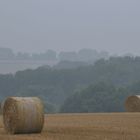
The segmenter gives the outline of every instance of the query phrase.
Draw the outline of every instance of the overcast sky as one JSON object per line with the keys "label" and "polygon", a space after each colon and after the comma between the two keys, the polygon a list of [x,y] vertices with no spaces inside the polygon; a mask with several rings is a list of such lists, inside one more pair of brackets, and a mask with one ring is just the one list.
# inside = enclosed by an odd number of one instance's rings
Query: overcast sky
{"label": "overcast sky", "polygon": [[99,50],[104,50],[108,51],[112,53],[131,53],[140,54],[140,0],[0,0],[0,47],[8,47],[14,49],[15,51],[36,52],[42,52],[48,49],[53,49],[59,51],[69,51],[78,50],[82,48],[91,48]]}

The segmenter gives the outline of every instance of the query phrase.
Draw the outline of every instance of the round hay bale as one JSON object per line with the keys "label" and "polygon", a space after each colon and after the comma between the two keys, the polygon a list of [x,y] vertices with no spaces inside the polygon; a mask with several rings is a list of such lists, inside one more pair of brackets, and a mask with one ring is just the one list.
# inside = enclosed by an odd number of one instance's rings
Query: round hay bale
{"label": "round hay bale", "polygon": [[10,97],[5,100],[3,108],[3,118],[5,129],[8,133],[12,134],[35,133],[40,133],[42,130],[44,122],[44,108],[42,103],[40,99],[36,97]]}
{"label": "round hay bale", "polygon": [[126,99],[125,103],[125,107],[127,112],[140,112],[140,95],[132,95],[134,96],[130,96]]}

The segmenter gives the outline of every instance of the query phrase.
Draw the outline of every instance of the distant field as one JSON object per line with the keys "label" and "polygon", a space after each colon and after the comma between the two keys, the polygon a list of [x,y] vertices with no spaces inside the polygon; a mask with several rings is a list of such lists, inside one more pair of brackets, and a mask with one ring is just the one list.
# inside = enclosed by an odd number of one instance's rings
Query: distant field
{"label": "distant field", "polygon": [[140,113],[99,113],[95,114],[70,114],[46,115],[45,124],[43,131],[41,134],[20,135],[14,135],[12,136],[5,133],[2,122],[2,117],[0,120],[0,140],[140,140]]}

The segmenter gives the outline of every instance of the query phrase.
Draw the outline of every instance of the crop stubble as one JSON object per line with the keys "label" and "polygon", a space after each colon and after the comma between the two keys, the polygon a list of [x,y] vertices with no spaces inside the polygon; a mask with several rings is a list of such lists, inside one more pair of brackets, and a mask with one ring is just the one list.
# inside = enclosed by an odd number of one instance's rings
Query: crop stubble
{"label": "crop stubble", "polygon": [[4,130],[2,122],[2,117],[0,120],[0,140],[140,140],[140,113],[92,113],[90,114],[64,114],[46,115],[44,128],[42,133],[40,134],[20,135],[8,135]]}

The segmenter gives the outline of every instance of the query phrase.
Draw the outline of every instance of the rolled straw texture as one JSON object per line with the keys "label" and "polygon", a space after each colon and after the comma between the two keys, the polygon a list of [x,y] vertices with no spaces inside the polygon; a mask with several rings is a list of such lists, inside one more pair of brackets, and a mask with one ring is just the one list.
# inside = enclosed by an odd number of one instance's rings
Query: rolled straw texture
{"label": "rolled straw texture", "polygon": [[140,112],[140,95],[133,95],[135,96],[130,96],[126,99],[125,103],[125,107],[127,112]]}
{"label": "rolled straw texture", "polygon": [[42,130],[44,122],[44,108],[42,103],[40,99],[36,97],[10,97],[5,100],[3,108],[3,118],[5,129],[8,133],[13,134],[17,134],[40,133]]}

